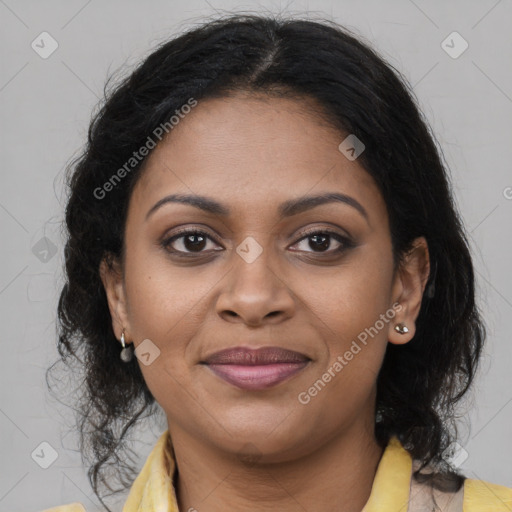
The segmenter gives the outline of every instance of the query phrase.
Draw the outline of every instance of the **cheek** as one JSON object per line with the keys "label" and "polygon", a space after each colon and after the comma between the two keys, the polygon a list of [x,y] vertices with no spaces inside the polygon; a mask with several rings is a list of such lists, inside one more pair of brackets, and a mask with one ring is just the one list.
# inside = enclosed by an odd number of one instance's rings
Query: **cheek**
{"label": "cheek", "polygon": [[126,262],[126,292],[128,299],[128,312],[135,339],[151,338],[156,344],[177,350],[181,347],[179,343],[200,319],[200,313],[203,309],[209,292],[218,280],[218,273],[205,270],[207,268],[179,266],[172,264],[161,254],[138,250],[134,250]]}
{"label": "cheek", "polygon": [[307,403],[308,413],[319,428],[332,428],[346,421],[346,417],[357,417],[372,399],[379,371],[386,351],[389,325],[393,322],[394,310],[389,308],[388,295],[390,288],[388,272],[385,265],[376,266],[375,262],[369,266],[362,265],[355,270],[351,268],[341,272],[313,296],[315,310],[312,319],[322,330],[326,347],[325,358],[321,357],[315,375],[301,391],[300,403]]}
{"label": "cheek", "polygon": [[161,255],[156,255],[138,248],[133,248],[126,260],[126,294],[128,298],[128,312],[132,334],[136,346],[148,338],[157,347],[158,357],[147,366],[140,361],[138,363],[148,387],[157,401],[165,408],[169,402],[173,408],[180,404],[185,405],[191,398],[184,390],[190,389],[191,367],[195,361],[191,342],[203,324],[208,312],[208,297],[219,278],[219,272],[197,267],[181,267],[171,264]]}
{"label": "cheek", "polygon": [[[333,392],[338,385],[346,390],[348,386],[371,387],[376,379],[383,359],[388,340],[389,327],[393,324],[395,311],[390,304],[393,265],[390,250],[360,251],[327,280],[311,294],[309,304],[315,316],[321,321],[316,323],[323,328],[329,357],[323,362],[321,371],[331,370],[336,376]],[[381,254],[389,254],[389,258],[383,258]]]}
{"label": "cheek", "polygon": [[[311,281],[304,280],[303,286],[307,286],[307,294],[305,290],[301,293],[307,300],[308,307],[331,328],[333,334],[339,334],[341,338],[345,340],[374,325],[381,315],[389,309],[392,284],[392,274],[393,270],[391,254],[391,249],[377,246],[370,252],[369,247],[360,248],[351,254],[347,260],[334,271],[326,275],[325,279],[316,277],[317,286],[311,287]],[[388,257],[381,256],[388,253]]]}

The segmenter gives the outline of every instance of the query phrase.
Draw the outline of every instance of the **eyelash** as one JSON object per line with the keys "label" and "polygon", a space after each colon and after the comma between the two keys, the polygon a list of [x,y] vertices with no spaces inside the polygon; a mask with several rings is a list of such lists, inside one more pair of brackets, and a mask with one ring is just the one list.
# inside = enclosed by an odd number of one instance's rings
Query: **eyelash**
{"label": "eyelash", "polygon": [[[300,237],[293,245],[316,235],[329,235],[342,245],[337,249],[317,252],[311,251],[314,254],[320,255],[324,254],[332,256],[334,254],[341,254],[346,250],[354,247],[355,243],[349,238],[338,233],[339,232],[323,228],[299,233]],[[188,258],[203,254],[206,251],[192,252],[179,251],[169,248],[173,242],[188,235],[199,235],[211,240],[218,244],[216,240],[206,232],[198,229],[187,229],[180,230],[170,237],[166,238],[161,242],[161,246],[167,251],[174,255],[181,257]]]}

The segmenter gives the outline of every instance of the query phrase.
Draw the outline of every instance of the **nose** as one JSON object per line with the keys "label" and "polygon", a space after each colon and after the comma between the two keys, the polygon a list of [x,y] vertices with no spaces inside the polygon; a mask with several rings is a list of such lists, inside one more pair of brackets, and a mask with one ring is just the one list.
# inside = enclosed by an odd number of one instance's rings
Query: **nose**
{"label": "nose", "polygon": [[264,251],[256,260],[249,263],[236,255],[234,264],[231,270],[225,277],[223,290],[218,297],[216,305],[217,313],[224,320],[235,323],[243,323],[250,327],[256,327],[266,324],[276,324],[294,316],[296,304],[292,293],[284,276],[270,266]]}

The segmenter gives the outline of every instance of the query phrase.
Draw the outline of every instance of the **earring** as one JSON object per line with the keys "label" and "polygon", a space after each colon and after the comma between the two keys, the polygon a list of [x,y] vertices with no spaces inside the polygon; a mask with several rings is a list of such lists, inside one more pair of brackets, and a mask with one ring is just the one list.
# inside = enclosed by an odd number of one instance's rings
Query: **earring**
{"label": "earring", "polygon": [[401,334],[405,334],[405,333],[409,332],[409,330],[404,323],[399,323],[394,327],[395,331],[396,331]]}
{"label": "earring", "polygon": [[131,361],[133,356],[133,350],[125,345],[125,341],[124,330],[123,328],[120,341],[123,348],[121,351],[120,356],[121,360],[126,363]]}

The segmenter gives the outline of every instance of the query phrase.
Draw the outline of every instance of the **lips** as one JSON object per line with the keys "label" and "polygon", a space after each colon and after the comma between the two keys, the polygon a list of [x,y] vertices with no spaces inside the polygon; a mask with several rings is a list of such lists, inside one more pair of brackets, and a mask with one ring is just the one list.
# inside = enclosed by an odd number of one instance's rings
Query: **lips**
{"label": "lips", "polygon": [[300,363],[310,360],[306,356],[300,353],[293,351],[277,347],[265,347],[258,349],[251,349],[247,347],[236,347],[223,350],[208,357],[205,361],[208,364],[215,364],[252,365],[264,365],[280,363]]}
{"label": "lips", "polygon": [[202,362],[218,377],[239,388],[249,390],[261,390],[274,386],[299,372],[307,366],[310,359],[303,354],[278,347],[265,347],[258,349],[251,349],[247,347],[236,347],[223,350],[208,357]]}

